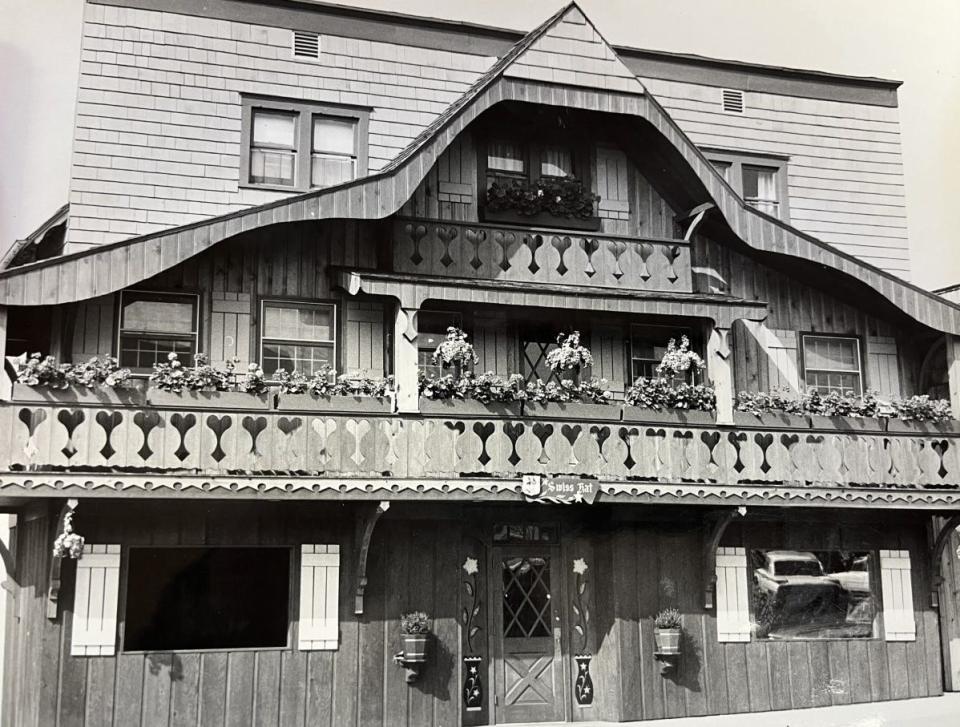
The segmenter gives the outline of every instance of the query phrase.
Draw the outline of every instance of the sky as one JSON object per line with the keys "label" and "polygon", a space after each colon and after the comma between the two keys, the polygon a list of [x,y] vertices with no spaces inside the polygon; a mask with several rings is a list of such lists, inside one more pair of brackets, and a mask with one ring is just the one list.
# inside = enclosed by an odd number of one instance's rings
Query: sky
{"label": "sky", "polygon": [[[914,282],[931,288],[960,283],[960,233],[953,213],[960,204],[960,47],[955,34],[960,25],[960,3],[955,0],[683,0],[580,0],[581,6],[611,43],[638,47],[847,74],[884,77],[903,81],[899,96],[902,142]],[[72,129],[78,73],[82,0],[0,0],[0,193],[0,248],[5,249],[16,239],[28,234],[67,201]],[[342,0],[345,4],[529,30],[565,4],[563,0],[460,0],[441,4],[434,0]]]}

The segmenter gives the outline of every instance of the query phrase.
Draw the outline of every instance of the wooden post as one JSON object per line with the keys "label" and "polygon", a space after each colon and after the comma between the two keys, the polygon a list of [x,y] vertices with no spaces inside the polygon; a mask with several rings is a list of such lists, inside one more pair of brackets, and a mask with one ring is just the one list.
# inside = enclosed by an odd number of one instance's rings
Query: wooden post
{"label": "wooden post", "polygon": [[8,329],[8,308],[5,306],[0,306],[0,401],[10,401],[12,394],[12,382],[7,374],[6,365],[6,349]]}
{"label": "wooden post", "polygon": [[397,390],[396,400],[398,413],[419,413],[417,330],[417,308],[403,306],[403,302],[398,302],[395,310],[394,331],[394,373]]}
{"label": "wooden post", "polygon": [[953,416],[960,419],[960,337],[948,333],[945,337],[946,361],[949,386],[949,395]]}
{"label": "wooden post", "polygon": [[724,425],[730,425],[734,424],[733,413],[734,392],[733,387],[733,379],[729,341],[730,327],[725,328],[715,325],[710,331],[707,347],[707,359],[708,371],[711,381],[716,393],[717,407],[717,424]]}

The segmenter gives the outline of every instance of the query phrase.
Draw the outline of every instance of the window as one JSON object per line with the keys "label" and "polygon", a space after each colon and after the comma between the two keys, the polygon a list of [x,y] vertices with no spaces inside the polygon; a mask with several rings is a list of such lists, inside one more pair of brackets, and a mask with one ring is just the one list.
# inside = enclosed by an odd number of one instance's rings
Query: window
{"label": "window", "polygon": [[[656,378],[656,370],[666,351],[670,340],[674,339],[679,347],[681,341],[681,337],[685,335],[691,340],[691,350],[701,353],[695,338],[688,329],[667,326],[634,324],[630,328],[630,365],[631,381],[641,378]],[[689,383],[696,383],[697,372],[690,370],[689,375]]]}
{"label": "window", "polygon": [[834,336],[821,336],[803,335],[803,364],[806,388],[815,388],[821,393],[828,393],[832,391],[851,392],[858,395],[862,393],[862,375],[859,339]]}
{"label": "window", "polygon": [[241,181],[242,185],[289,191],[300,191],[337,185],[366,174],[367,160],[366,149],[369,109],[331,106],[254,97],[243,97],[243,129],[241,163]]}
{"label": "window", "polygon": [[129,552],[125,614],[124,647],[125,651],[144,651],[188,649],[281,648],[287,646],[290,616],[290,552],[289,548],[227,547],[171,547],[167,548],[131,548]]}
{"label": "window", "polygon": [[418,334],[417,338],[419,370],[425,374],[439,376],[443,374],[442,366],[434,363],[432,357],[438,346],[446,337],[447,328],[452,327],[462,328],[462,319],[459,313],[439,311],[421,311],[417,317]]}
{"label": "window", "polygon": [[787,163],[785,158],[715,150],[704,150],[704,154],[729,185],[742,197],[747,204],[765,213],[788,222]]}
{"label": "window", "polygon": [[293,301],[263,301],[262,306],[261,329],[261,366],[269,376],[282,367],[289,373],[295,371],[311,377],[324,365],[335,366],[335,306],[331,304],[316,304]]}
{"label": "window", "polygon": [[183,362],[189,365],[198,345],[198,296],[194,294],[181,294],[158,292],[122,291],[120,300],[119,351],[119,364],[136,372],[150,371],[154,364],[165,361],[169,353],[177,353]]}
{"label": "window", "polygon": [[840,638],[870,638],[874,636],[877,611],[876,583],[873,554],[865,551],[826,551],[754,550],[750,554],[752,577],[752,619],[756,638],[783,640]]}
{"label": "window", "polygon": [[501,183],[514,181],[533,182],[541,178],[566,179],[575,177],[574,151],[571,147],[561,144],[546,144],[498,139],[487,143],[487,187],[497,180]]}

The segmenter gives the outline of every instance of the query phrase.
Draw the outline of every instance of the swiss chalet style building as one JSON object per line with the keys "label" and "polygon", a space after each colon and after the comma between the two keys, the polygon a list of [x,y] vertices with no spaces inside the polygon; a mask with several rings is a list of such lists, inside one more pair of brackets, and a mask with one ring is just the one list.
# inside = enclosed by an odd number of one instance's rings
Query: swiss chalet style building
{"label": "swiss chalet style building", "polygon": [[[0,408],[0,499],[18,522],[3,550],[10,587],[4,676],[4,725],[478,725],[704,715],[931,696],[960,684],[960,608],[951,534],[960,506],[960,426],[910,420],[906,405],[886,404],[879,418],[734,410],[737,392],[874,392],[887,403],[927,394],[960,405],[960,306],[910,285],[895,83],[611,47],[575,3],[527,33],[286,0],[174,0],[87,0],[69,205],[8,254],[0,278],[0,344],[7,359]],[[449,327],[465,331],[476,352],[475,374],[517,375],[513,387],[562,381],[546,364],[559,336],[579,331],[594,360],[585,375],[606,379],[607,403],[429,398],[451,370],[432,360]],[[716,409],[645,409],[630,386],[656,375],[669,341],[686,336],[706,364],[691,383],[713,387]],[[73,364],[113,355],[134,374],[125,386],[47,388],[25,357],[36,351]],[[268,391],[172,392],[169,353],[235,367],[241,386],[258,363],[272,384]],[[276,369],[325,381],[326,365],[347,375],[333,396],[316,397],[277,385]],[[399,616],[426,611],[432,631],[422,665],[403,644]],[[653,618],[672,607],[682,616],[679,656],[657,647]],[[71,529],[86,539],[82,558],[53,557],[55,538]]]}

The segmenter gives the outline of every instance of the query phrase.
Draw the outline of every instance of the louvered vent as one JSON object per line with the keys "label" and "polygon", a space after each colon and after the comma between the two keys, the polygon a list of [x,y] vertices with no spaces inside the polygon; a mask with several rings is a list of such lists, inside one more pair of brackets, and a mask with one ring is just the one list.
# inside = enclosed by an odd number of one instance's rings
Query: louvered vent
{"label": "louvered vent", "polygon": [[741,114],[744,110],[744,100],[743,93],[738,90],[732,90],[724,89],[722,92],[722,107],[724,112]]}
{"label": "louvered vent", "polygon": [[310,58],[315,59],[319,57],[320,51],[320,45],[319,34],[315,33],[300,31],[294,31],[293,36],[293,54],[295,57]]}

